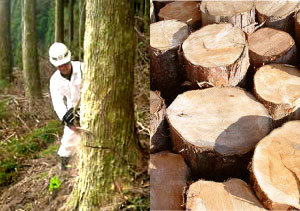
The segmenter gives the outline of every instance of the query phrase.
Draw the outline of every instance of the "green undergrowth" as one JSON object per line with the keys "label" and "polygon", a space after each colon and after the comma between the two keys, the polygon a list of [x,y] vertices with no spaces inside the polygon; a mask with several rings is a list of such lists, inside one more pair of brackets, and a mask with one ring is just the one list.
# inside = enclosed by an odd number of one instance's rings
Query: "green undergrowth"
{"label": "green undergrowth", "polygon": [[18,169],[22,166],[22,162],[27,159],[31,159],[49,155],[49,153],[54,152],[55,146],[54,147],[50,145],[56,141],[58,136],[61,135],[62,127],[59,121],[51,121],[43,127],[35,129],[20,138],[13,137],[9,139],[4,142],[0,142],[0,186],[4,186],[14,182],[17,176]]}

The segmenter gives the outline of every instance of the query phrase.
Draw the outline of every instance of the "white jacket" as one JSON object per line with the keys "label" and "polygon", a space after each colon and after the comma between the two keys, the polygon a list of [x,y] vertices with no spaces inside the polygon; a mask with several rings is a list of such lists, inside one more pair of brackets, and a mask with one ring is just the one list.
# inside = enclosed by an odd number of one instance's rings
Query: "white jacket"
{"label": "white jacket", "polygon": [[60,71],[58,70],[51,76],[50,81],[50,93],[54,109],[58,116],[61,121],[63,117],[67,111],[69,109],[76,106],[80,98],[80,92],[82,76],[83,67],[83,63],[82,63],[78,61],[73,61],[71,62],[73,70],[70,81],[65,78],[61,76]]}

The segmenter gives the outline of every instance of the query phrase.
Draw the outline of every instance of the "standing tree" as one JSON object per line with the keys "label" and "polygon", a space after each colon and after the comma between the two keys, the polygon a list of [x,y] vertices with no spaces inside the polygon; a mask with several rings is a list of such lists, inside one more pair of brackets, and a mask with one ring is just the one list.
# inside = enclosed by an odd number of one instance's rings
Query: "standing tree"
{"label": "standing tree", "polygon": [[78,39],[79,43],[78,48],[79,46],[79,60],[82,60],[83,58],[83,41],[85,29],[85,15],[86,17],[85,11],[85,7],[86,3],[85,0],[79,0],[79,34]]}
{"label": "standing tree", "polygon": [[85,54],[84,58],[85,68],[83,71],[83,79],[81,101],[81,126],[92,133],[89,135],[82,135],[79,167],[79,175],[77,183],[68,201],[63,210],[100,210],[106,208],[110,210],[116,207],[122,200],[122,192],[121,187],[130,187],[132,180],[129,174],[130,166],[136,164],[140,157],[135,136],[134,106],[133,102],[134,72],[135,40],[133,22],[133,5],[130,1],[124,0],[87,0],[86,12]]}
{"label": "standing tree", "polygon": [[58,42],[64,42],[64,11],[63,0],[55,0],[55,41]]}
{"label": "standing tree", "polygon": [[69,12],[69,25],[68,23],[69,31],[68,29],[69,33],[69,45],[70,47],[71,45],[73,50],[73,46],[72,44],[73,40],[74,35],[73,37],[74,31],[74,17],[73,12],[74,4],[74,0],[69,0],[68,8]]}
{"label": "standing tree", "polygon": [[24,76],[25,90],[25,95],[30,101],[32,103],[33,98],[41,98],[41,86],[40,79],[38,62],[37,47],[37,41],[36,18],[35,0],[23,0],[22,15],[23,19],[22,44],[22,56]]}
{"label": "standing tree", "polygon": [[10,0],[2,0],[4,1],[0,1],[0,26],[1,24],[0,31],[0,82],[6,82],[11,78],[12,70],[12,60],[11,47],[10,26]]}

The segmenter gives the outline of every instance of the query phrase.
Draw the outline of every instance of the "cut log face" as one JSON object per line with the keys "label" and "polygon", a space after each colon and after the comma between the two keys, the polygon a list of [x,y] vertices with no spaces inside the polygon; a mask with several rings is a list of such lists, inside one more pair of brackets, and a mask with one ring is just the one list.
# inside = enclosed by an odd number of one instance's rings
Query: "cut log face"
{"label": "cut log face", "polygon": [[150,155],[150,192],[150,210],[182,210],[184,201],[183,202],[183,197],[184,189],[186,185],[188,173],[188,169],[181,155],[175,154],[166,151]]}
{"label": "cut log face", "polygon": [[260,24],[264,22],[264,26],[274,28],[285,31],[290,33],[293,26],[293,19],[292,14],[296,11],[298,6],[299,6],[299,2],[298,1],[290,0],[283,0],[277,1],[279,0],[268,1],[262,0],[258,0],[255,2],[258,20]]}
{"label": "cut log face", "polygon": [[300,129],[300,121],[291,121],[286,123],[281,127],[274,130],[262,140],[258,144],[255,150],[252,163],[252,178],[254,181],[254,189],[258,197],[268,209],[283,210],[294,208],[300,209],[300,205],[299,200],[300,196],[299,192],[300,178]]}
{"label": "cut log face", "polygon": [[287,33],[282,31],[271,28],[262,28],[249,36],[248,40],[249,46],[249,50],[250,62],[255,68],[259,68],[265,64],[271,63],[294,64],[296,59],[296,47],[294,39]]}
{"label": "cut log face", "polygon": [[184,56],[187,79],[193,83],[205,81],[215,86],[234,86],[241,82],[245,75],[249,65],[248,51],[244,32],[240,29],[228,23],[224,23],[222,24],[216,24],[208,25],[193,33],[185,40],[182,46]]}
{"label": "cut log face", "polygon": [[281,64],[270,64],[259,68],[254,77],[254,92],[257,97],[265,106],[269,111],[274,121],[276,127],[281,125],[285,121],[295,119],[300,119],[300,115],[298,110],[300,107],[300,71],[298,68]]}
{"label": "cut log face", "polygon": [[201,27],[201,16],[200,12],[198,8],[199,3],[194,1],[188,2],[187,0],[186,2],[182,1],[183,2],[179,1],[177,2],[173,2],[168,4],[161,9],[158,15],[160,21],[161,20],[168,20],[175,19],[186,23],[194,30],[195,30]]}
{"label": "cut log face", "polygon": [[187,204],[186,206],[187,210],[196,211],[200,210],[203,211],[228,210],[236,211],[247,210],[265,210],[263,206],[252,192],[249,186],[242,180],[233,178],[223,183],[219,183],[211,181],[206,181],[200,180],[192,184],[189,188],[187,192]]}
{"label": "cut log face", "polygon": [[239,88],[230,87],[224,88],[213,87],[209,89],[189,91],[179,95],[167,109],[167,118],[170,128],[171,138],[174,150],[182,154],[192,171],[194,176],[210,178],[218,176],[227,178],[234,175],[236,170],[239,172],[246,168],[249,152],[252,152],[256,143],[269,133],[271,129],[272,121],[266,108],[260,103],[250,94]]}
{"label": "cut log face", "polygon": [[254,1],[206,1],[202,1],[200,8],[202,19],[202,27],[209,24],[226,22],[231,23],[235,26],[239,27],[245,32],[250,34],[254,32],[255,26],[255,10]]}

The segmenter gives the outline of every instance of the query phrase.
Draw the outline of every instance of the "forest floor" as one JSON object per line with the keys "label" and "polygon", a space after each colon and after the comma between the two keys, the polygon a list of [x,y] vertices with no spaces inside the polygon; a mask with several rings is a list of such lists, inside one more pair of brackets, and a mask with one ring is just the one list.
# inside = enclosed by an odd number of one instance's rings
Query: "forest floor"
{"label": "forest floor", "polygon": [[[22,72],[19,70],[14,70],[14,80],[12,84],[0,94],[0,211],[15,211],[58,210],[65,202],[68,196],[71,192],[77,175],[76,162],[76,158],[72,159],[67,171],[60,171],[60,160],[57,154],[56,154],[60,144],[60,139],[63,128],[53,110],[49,94],[49,80],[54,70],[45,58],[40,64],[42,85],[43,87],[43,99],[30,108],[24,96],[24,89]],[[141,43],[138,46],[138,55],[147,61],[137,62],[135,73],[135,91],[134,95],[137,126],[141,146],[145,149],[144,159],[144,166],[136,174],[136,186],[132,192],[131,197],[123,205],[119,210],[149,210],[149,197],[150,182],[147,163],[149,156],[149,64],[145,49],[148,47]]]}

